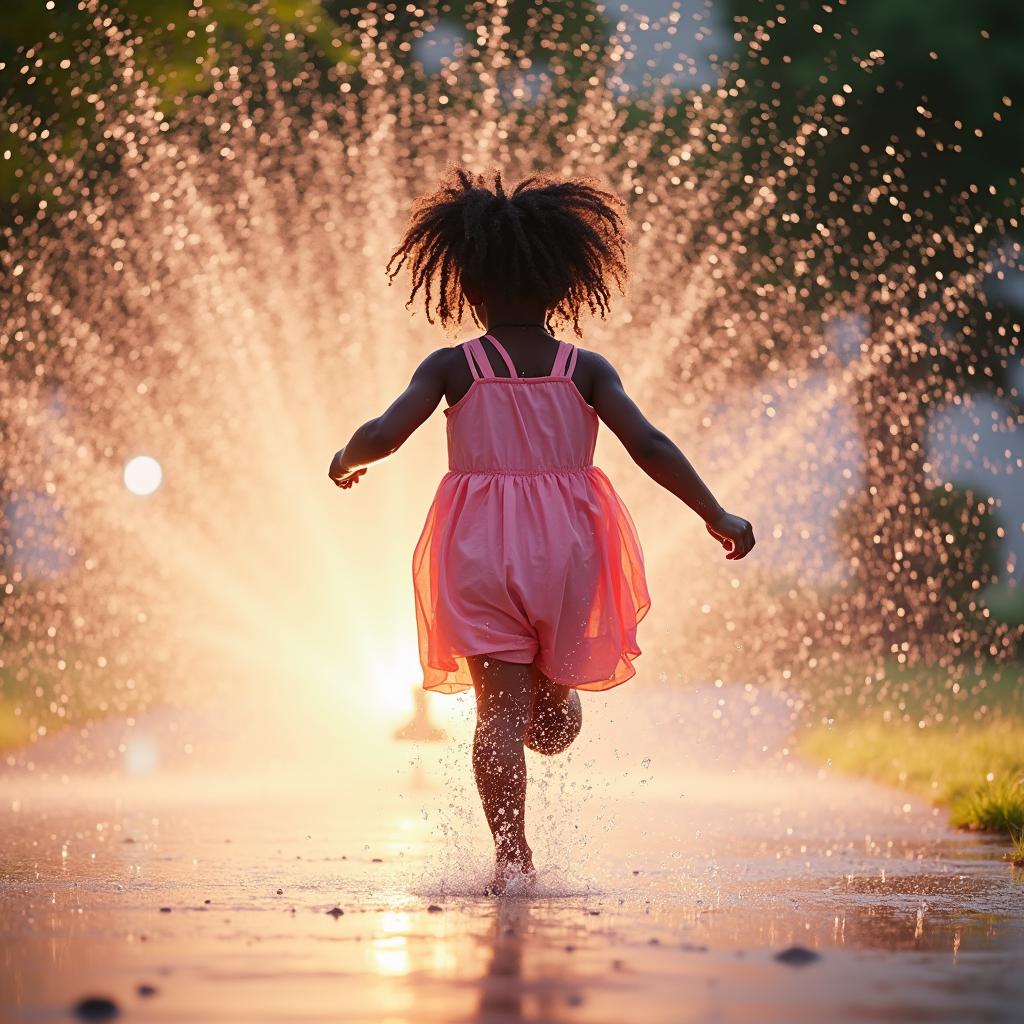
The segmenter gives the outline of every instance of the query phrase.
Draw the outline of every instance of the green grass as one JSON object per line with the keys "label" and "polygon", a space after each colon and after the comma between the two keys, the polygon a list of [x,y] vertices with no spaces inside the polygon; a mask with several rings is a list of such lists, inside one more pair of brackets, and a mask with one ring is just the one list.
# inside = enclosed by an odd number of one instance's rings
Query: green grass
{"label": "green grass", "polygon": [[27,739],[29,730],[23,718],[15,715],[13,706],[0,698],[0,751],[21,744]]}
{"label": "green grass", "polygon": [[960,827],[975,828],[1014,835],[1015,831],[1024,829],[1024,776],[1019,774],[997,777],[993,781],[984,783],[965,795],[951,800],[950,822]]}
{"label": "green grass", "polygon": [[1011,841],[1013,845],[1009,858],[1012,864],[1016,868],[1024,868],[1024,830],[1011,833]]}
{"label": "green grass", "polygon": [[809,759],[828,762],[839,771],[867,777],[918,793],[948,808],[952,825],[1013,835],[1024,832],[1024,666],[1012,662],[949,667],[918,665],[912,667],[889,662],[881,673],[862,673],[849,663],[840,674],[816,680],[809,706],[818,717],[801,736],[798,747]]}
{"label": "green grass", "polygon": [[[117,677],[98,675],[95,671],[76,666],[73,672],[60,672],[45,666],[33,672],[18,672],[9,666],[0,667],[0,753],[28,742],[42,729],[48,736],[72,725],[103,718],[111,714],[128,714],[145,705],[142,690],[130,690],[117,686]],[[70,664],[89,660],[72,653],[65,656]],[[62,693],[68,693],[71,699],[66,702],[61,699]]]}
{"label": "green grass", "polygon": [[864,776],[911,790],[949,808],[951,821],[955,826],[1009,833],[1024,829],[1024,718],[1001,718],[981,722],[967,721],[955,726],[934,726],[923,729],[906,724],[863,719],[812,728],[803,738],[799,749],[814,760],[829,760],[838,771]]}

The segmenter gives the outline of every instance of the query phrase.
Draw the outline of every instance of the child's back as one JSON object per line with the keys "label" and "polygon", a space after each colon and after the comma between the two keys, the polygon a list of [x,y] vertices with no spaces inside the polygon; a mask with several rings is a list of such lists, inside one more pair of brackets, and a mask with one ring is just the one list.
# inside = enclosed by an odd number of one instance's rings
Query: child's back
{"label": "child's back", "polygon": [[[362,426],[333,460],[328,474],[342,489],[354,486],[370,463],[396,450],[447,396],[449,473],[442,479],[416,549],[413,565],[421,659],[426,688],[449,693],[474,685],[477,715],[472,765],[496,851],[495,888],[503,891],[515,874],[532,875],[532,854],[525,836],[526,746],[542,754],[555,755],[572,744],[583,722],[578,689],[604,690],[630,678],[637,654],[636,627],[649,605],[641,551],[631,519],[603,473],[592,465],[598,420],[609,426],[641,469],[698,513],[733,560],[744,557],[755,543],[749,522],[724,510],[677,447],[648,421],[626,393],[614,367],[596,352],[583,353],[547,333],[549,324],[563,320],[577,330],[582,309],[605,315],[611,291],[625,276],[625,239],[615,197],[583,180],[525,179],[507,194],[497,174],[492,186],[458,168],[437,191],[421,200],[388,270],[394,276],[408,260],[413,282],[409,303],[422,291],[429,319],[434,308],[444,326],[460,323],[467,302],[490,333],[456,349],[442,348],[424,359],[406,390],[383,415]],[[517,331],[504,339],[535,377],[522,376],[493,332],[500,327]]]}
{"label": "child's back", "polygon": [[485,653],[504,661],[535,665],[553,682],[582,689],[604,690],[633,676],[632,659],[637,656],[636,627],[650,605],[639,542],[631,518],[603,472],[592,464],[599,419],[572,382],[577,348],[560,341],[549,375],[521,378],[504,347],[490,334],[485,336],[506,365],[508,377],[495,374],[480,338],[462,345],[474,382],[460,400],[446,410],[450,471],[441,482],[413,559],[421,658],[427,688],[451,693],[473,685],[465,658]]}

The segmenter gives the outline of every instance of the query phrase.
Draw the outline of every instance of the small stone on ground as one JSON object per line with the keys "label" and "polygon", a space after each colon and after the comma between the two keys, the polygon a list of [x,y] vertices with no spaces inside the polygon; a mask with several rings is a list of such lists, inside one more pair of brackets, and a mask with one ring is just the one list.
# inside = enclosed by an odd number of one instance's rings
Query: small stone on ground
{"label": "small stone on ground", "polygon": [[814,962],[821,959],[821,955],[804,947],[798,946],[793,946],[776,954],[774,959],[782,963],[795,966],[804,965]]}
{"label": "small stone on ground", "polygon": [[75,1015],[81,1020],[100,1021],[111,1020],[118,1016],[120,1012],[118,1005],[111,998],[100,996],[93,996],[81,999],[74,1008]]}

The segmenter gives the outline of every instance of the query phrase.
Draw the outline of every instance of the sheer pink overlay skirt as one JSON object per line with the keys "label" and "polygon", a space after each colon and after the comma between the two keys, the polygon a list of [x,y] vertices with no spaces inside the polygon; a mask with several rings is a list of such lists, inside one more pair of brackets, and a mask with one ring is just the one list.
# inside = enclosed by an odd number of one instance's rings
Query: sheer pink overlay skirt
{"label": "sheer pink overlay skirt", "polygon": [[634,676],[633,660],[640,654],[636,628],[650,606],[641,548],[631,516],[602,470],[590,465],[579,470],[517,473],[449,472],[441,481],[413,556],[418,641],[425,688],[451,694],[473,686],[465,658],[487,653],[506,661],[534,664],[555,683],[586,690],[607,690]]}

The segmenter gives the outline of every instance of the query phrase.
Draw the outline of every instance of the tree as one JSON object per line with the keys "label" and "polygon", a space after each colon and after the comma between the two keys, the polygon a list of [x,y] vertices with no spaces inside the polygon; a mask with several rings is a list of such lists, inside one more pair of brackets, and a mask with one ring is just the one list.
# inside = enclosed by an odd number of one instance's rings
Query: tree
{"label": "tree", "polygon": [[[857,377],[855,404],[865,448],[866,492],[846,534],[851,564],[862,583],[854,611],[877,620],[885,649],[942,628],[966,610],[950,601],[951,575],[974,571],[950,556],[948,518],[926,485],[925,432],[931,411],[954,396],[980,387],[1016,403],[1006,377],[1020,329],[1011,310],[987,305],[981,279],[963,281],[965,262],[983,263],[985,250],[1019,228],[1024,81],[1018,46],[1024,33],[1024,8],[1010,0],[983,0],[969,5],[952,0],[862,0],[824,5],[735,0],[729,5],[749,44],[734,73],[746,82],[754,156],[777,135],[804,121],[826,124],[819,136],[808,135],[804,175],[789,197],[799,215],[792,223],[829,260],[819,287],[806,296],[824,310],[847,302],[868,310],[870,330],[863,349],[873,368]],[[961,530],[981,529],[980,517],[964,517]],[[833,242],[822,241],[821,224]]]}

